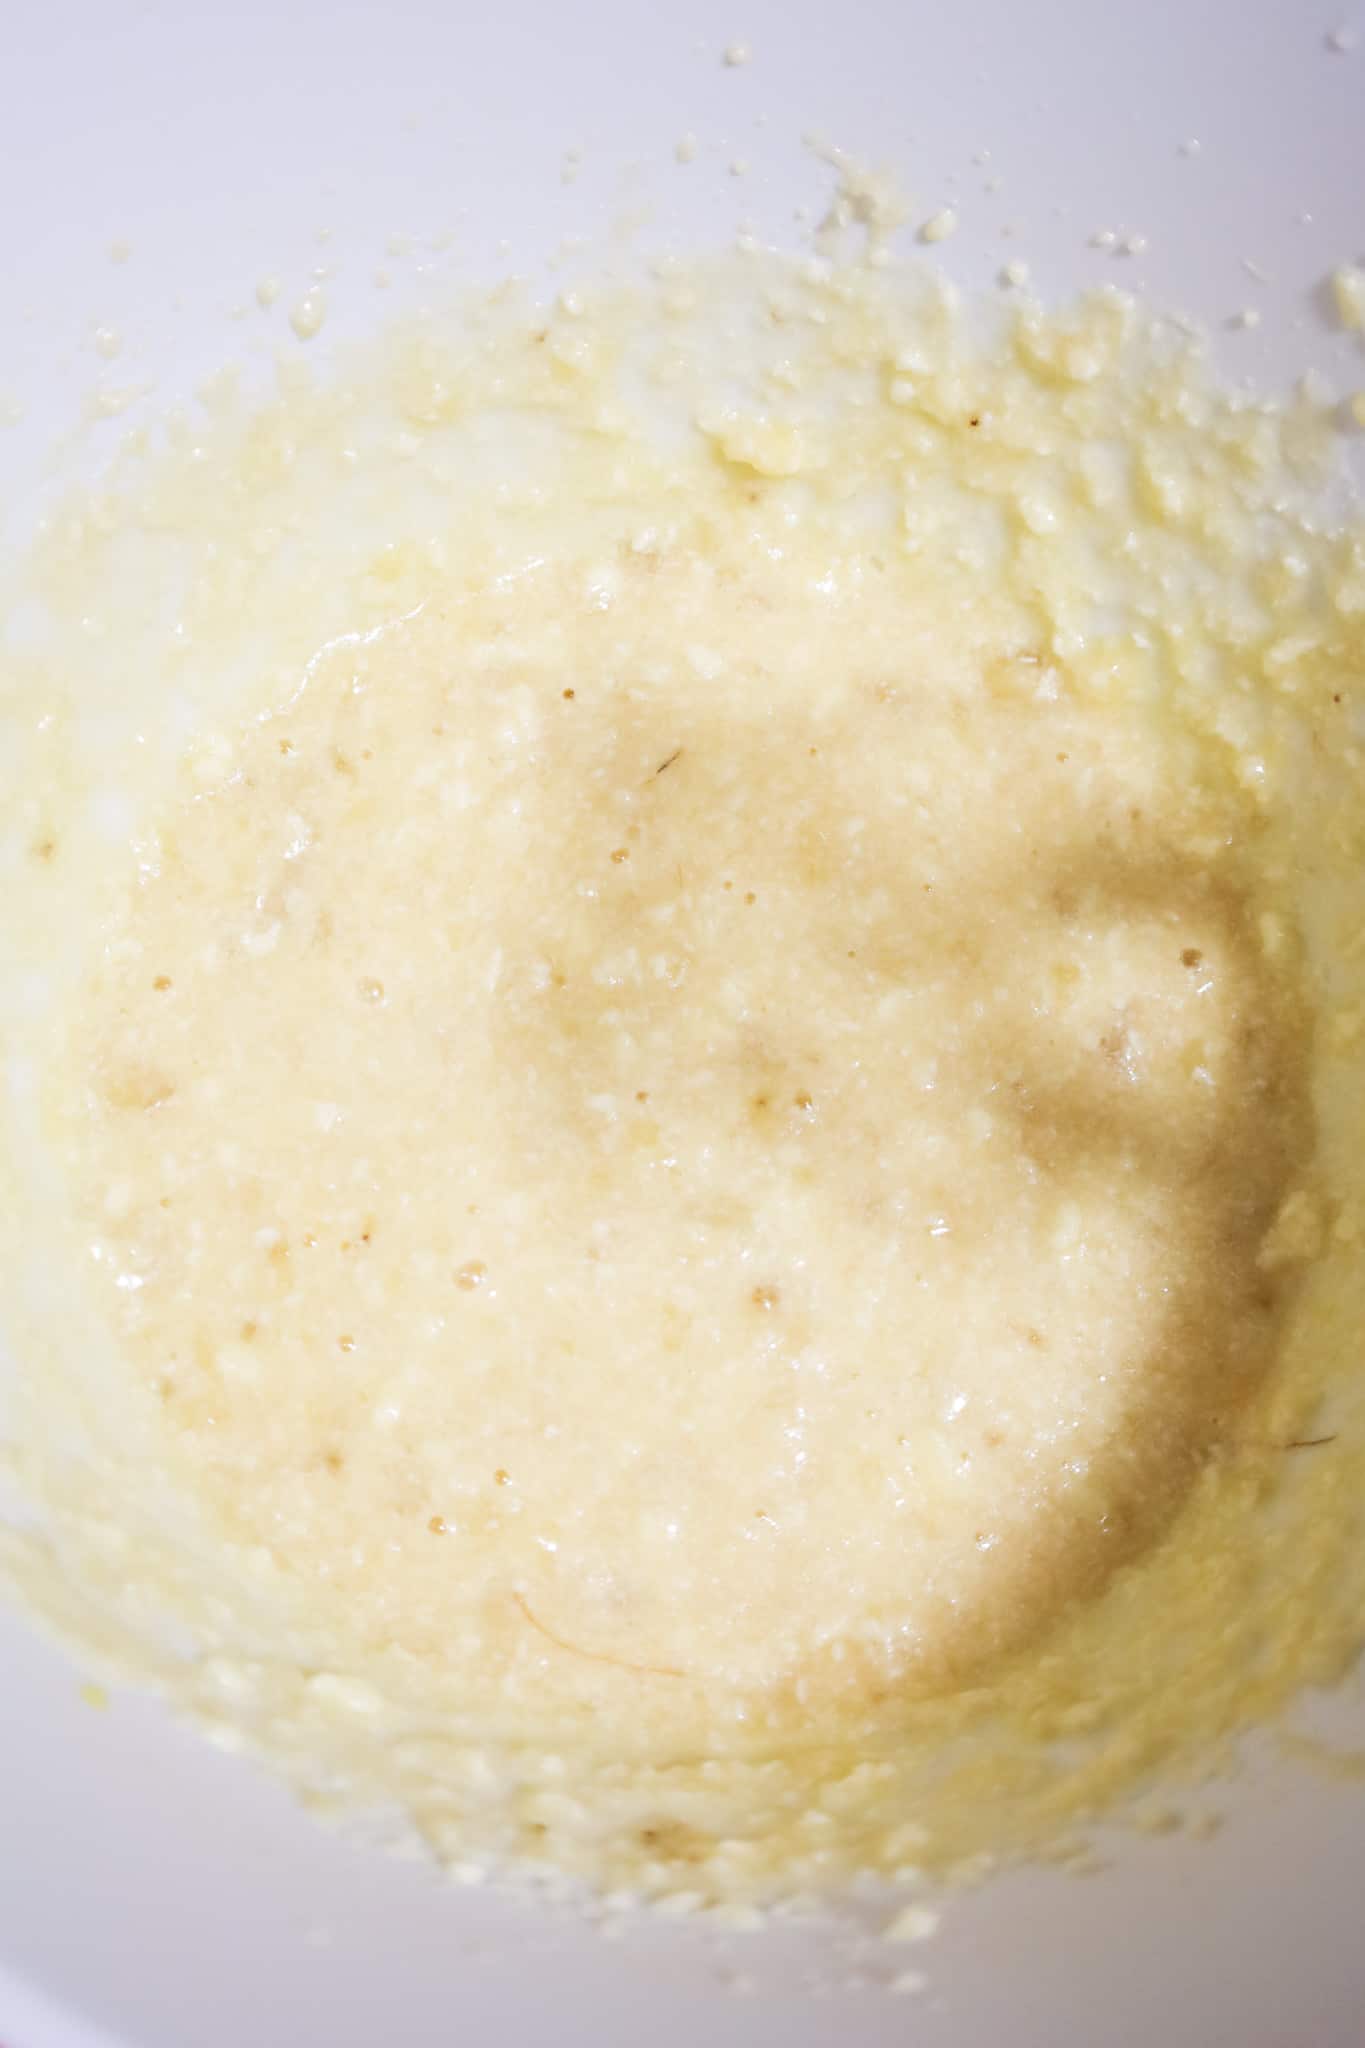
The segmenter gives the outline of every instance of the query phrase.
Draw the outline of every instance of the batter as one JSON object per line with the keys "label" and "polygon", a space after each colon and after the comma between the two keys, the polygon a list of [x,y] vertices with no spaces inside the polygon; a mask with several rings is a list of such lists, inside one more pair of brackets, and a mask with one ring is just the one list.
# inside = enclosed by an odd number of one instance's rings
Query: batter
{"label": "batter", "polygon": [[[113,511],[59,525],[34,579],[55,620],[79,586],[82,625],[24,680],[39,720],[15,816],[35,958],[55,932],[85,933],[75,966],[31,983],[32,1062],[11,1077],[79,1259],[81,1284],[34,1313],[35,1372],[14,1468],[61,1535],[10,1547],[29,1595],[331,1802],[385,1802],[460,1868],[511,1856],[646,1891],[733,1898],[1055,1840],[1073,1804],[1109,1799],[1184,1728],[1217,1729],[1254,1697],[1237,1659],[1290,1624],[1235,1576],[1272,1554],[1246,1518],[1290,1446],[1326,1440],[1319,1382],[1292,1353],[1304,1280],[1350,1244],[1343,1168],[1319,1138],[1311,934],[1287,799],[1305,715],[1321,754],[1358,665],[1351,544],[1309,536],[1285,482],[1312,430],[1216,399],[1193,360],[1116,298],[971,346],[948,298],[814,265],[529,315],[502,300],[372,350],[337,388],[288,388],[274,411],[224,415]],[[1319,783],[1320,846],[1358,814],[1348,773]],[[1322,1602],[1283,1684],[1345,1644]],[[1333,592],[1338,625],[1314,625],[1289,533]],[[109,646],[151,690],[149,718],[103,687]],[[1048,1742],[1104,1726],[1121,1732],[1086,1768]],[[760,308],[747,391],[735,390],[739,303]],[[131,655],[172,588],[178,623]],[[642,381],[672,410],[663,433],[637,410]]]}
{"label": "batter", "polygon": [[169,1443],[232,1542],[271,1547],[362,1657],[392,1639],[417,1656],[462,1660],[477,1693],[534,1685],[539,1703],[693,1688],[727,1717],[772,1716],[825,1691],[960,1677],[1095,1585],[1172,1506],[1266,1364],[1277,1295],[1261,1246],[1308,1143],[1292,1003],[1264,948],[1237,848],[1247,824],[1141,716],[1084,711],[1029,650],[989,649],[877,585],[820,592],[797,560],[737,578],[688,553],[626,551],[600,577],[544,565],[503,591],[463,593],[324,653],[298,696],[209,763],[214,780],[166,815],[78,1029],[59,1094],[79,1107],[75,1170],[127,1354],[162,1404]]}

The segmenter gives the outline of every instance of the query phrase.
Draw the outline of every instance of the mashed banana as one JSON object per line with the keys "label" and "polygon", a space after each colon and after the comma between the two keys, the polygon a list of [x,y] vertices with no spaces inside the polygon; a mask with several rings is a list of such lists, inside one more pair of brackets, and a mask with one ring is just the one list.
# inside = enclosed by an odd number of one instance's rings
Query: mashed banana
{"label": "mashed banana", "polygon": [[[1338,1570],[1344,1531],[1304,1551],[1303,1529],[1350,1494],[1347,1416],[1323,1421],[1333,1320],[1351,1317],[1354,1124],[1321,1115],[1361,976],[1336,942],[1356,869],[1362,539],[1311,527],[1321,422],[1221,398],[1187,340],[1110,294],[1053,321],[1028,308],[983,339],[943,292],[820,264],[714,271],[540,315],[502,299],[357,358],[344,378],[220,420],[57,528],[33,575],[58,637],[74,581],[141,709],[97,700],[80,635],[21,664],[35,726],[18,829],[33,902],[17,951],[77,935],[14,1020],[11,1089],[49,1172],[29,1214],[85,1268],[66,1319],[28,1307],[48,1368],[18,1399],[12,1465],[47,1526],[10,1542],[29,1595],[336,1802],[390,1801],[449,1859],[515,1854],[641,1889],[726,1897],[1049,1841],[1159,1758],[1351,1654],[1350,1597],[1289,1620],[1307,1573]],[[174,591],[150,641],[136,619],[144,571]],[[1296,1445],[1331,1460],[1309,1503],[1287,1474]],[[1319,777],[1308,821],[1294,796],[1307,763]],[[1088,1762],[1050,1745],[1100,1730]]]}

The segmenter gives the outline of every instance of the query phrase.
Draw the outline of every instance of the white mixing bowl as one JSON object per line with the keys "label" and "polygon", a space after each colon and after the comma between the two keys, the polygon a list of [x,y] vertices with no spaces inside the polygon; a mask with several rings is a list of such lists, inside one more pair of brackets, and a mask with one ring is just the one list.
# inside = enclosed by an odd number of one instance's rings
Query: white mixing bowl
{"label": "white mixing bowl", "polygon": [[[964,282],[987,285],[1016,258],[1049,296],[1104,279],[1131,284],[1218,327],[1227,371],[1273,385],[1315,364],[1348,388],[1365,385],[1365,355],[1326,321],[1319,285],[1335,262],[1365,256],[1365,22],[1292,0],[965,0],[929,10],[909,0],[688,0],[688,4],[537,0],[290,0],[225,8],[168,0],[60,0],[10,17],[5,41],[0,388],[27,408],[3,440],[5,546],[18,546],[43,484],[42,450],[101,366],[92,337],[101,324],[125,337],[113,381],[185,391],[226,356],[264,360],[268,327],[253,287],[273,273],[301,292],[315,265],[336,266],[321,350],[423,289],[410,254],[385,255],[391,234],[455,232],[441,265],[483,276],[540,265],[562,239],[637,204],[686,242],[731,236],[739,222],[790,241],[796,207],[820,208],[829,178],[799,140],[811,130],[897,168],[924,217],[952,203],[962,228],[941,255]],[[732,1939],[721,1954],[686,1927],[646,1922],[615,1942],[381,1856],[308,1820],[271,1780],[129,1695],[93,1713],[74,1666],[15,1617],[0,1614],[0,2040],[9,2048],[239,2048],[466,2042],[691,2044],[915,2041],[919,2048],[1094,2044],[1096,2048],[1350,2048],[1364,2038],[1365,1795],[1264,1759],[1239,1778],[1218,1840],[1123,1840],[1099,1876],[1016,1873],[951,1906],[937,1940],[911,1956],[929,1987],[911,1999],[858,1985],[856,1967],[793,1927]],[[1135,239],[1126,254],[1092,244],[1104,231]],[[697,137],[695,161],[674,161],[683,135]]]}

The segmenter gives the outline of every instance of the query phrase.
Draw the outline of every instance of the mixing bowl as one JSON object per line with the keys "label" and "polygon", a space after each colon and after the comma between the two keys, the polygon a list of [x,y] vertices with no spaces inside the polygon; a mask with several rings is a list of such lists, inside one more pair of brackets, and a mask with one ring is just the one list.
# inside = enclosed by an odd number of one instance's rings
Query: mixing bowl
{"label": "mixing bowl", "polygon": [[[1105,281],[1135,288],[1212,326],[1225,372],[1275,389],[1310,366],[1365,387],[1365,356],[1333,325],[1322,282],[1335,263],[1365,256],[1365,25],[1289,0],[1159,0],[1094,8],[1079,0],[964,0],[946,10],[875,0],[690,0],[686,6],[508,0],[495,10],[412,0],[219,9],[154,0],[62,0],[10,27],[0,244],[6,257],[0,396],[24,407],[3,437],[5,547],[17,548],[50,487],[49,444],[73,425],[96,372],[136,409],[138,388],[187,393],[227,357],[261,369],[281,335],[256,297],[262,278],[327,293],[316,354],[420,297],[436,271],[491,279],[511,267],[541,277],[568,235],[612,229],[700,244],[746,231],[785,243],[827,203],[829,174],[802,141],[814,133],[894,168],[915,201],[910,228],[951,205],[961,226],[935,253],[963,284],[994,289],[1003,266],[1021,262],[1046,296]],[[93,1707],[74,1660],[9,1612],[0,1613],[0,2039],[11,2048],[229,2048],[242,2040],[348,2048],[513,2037],[527,2044],[890,2041],[954,2048],[990,2043],[1347,2048],[1362,2038],[1365,1980],[1357,1903],[1365,1884],[1365,1809],[1359,1791],[1253,1745],[1215,1841],[1105,1836],[1096,1875],[1020,1869],[948,1904],[937,1938],[908,1957],[926,1983],[901,1997],[865,1980],[856,1940],[790,1924],[718,1939],[661,1918],[640,1919],[609,1943],[582,1921],[469,1889],[310,1819],[274,1781],[131,1693]],[[1358,1691],[1322,1705],[1334,1734],[1365,1731]],[[113,422],[68,444],[66,467],[97,461]]]}

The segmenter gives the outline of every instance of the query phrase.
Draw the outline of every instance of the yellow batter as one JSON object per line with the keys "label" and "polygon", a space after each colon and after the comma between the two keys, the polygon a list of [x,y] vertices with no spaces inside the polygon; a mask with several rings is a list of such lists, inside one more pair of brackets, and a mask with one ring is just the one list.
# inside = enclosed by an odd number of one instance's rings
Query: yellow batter
{"label": "yellow batter", "polygon": [[[816,267],[694,279],[545,318],[502,303],[391,343],[329,388],[217,426],[55,537],[33,580],[56,619],[76,574],[105,646],[135,647],[134,522],[190,551],[178,630],[120,738],[64,650],[25,669],[34,725],[19,834],[31,901],[26,958],[57,928],[81,936],[24,1011],[34,1050],[13,1083],[81,1277],[69,1339],[15,1433],[14,1465],[63,1536],[12,1546],[31,1595],[334,1798],[395,1800],[446,1856],[535,1855],[600,1879],[719,1897],[1057,1838],[1067,1807],[1045,1738],[1121,1719],[1104,1763],[1067,1765],[1077,1807],[1110,1796],[1148,1760],[1350,1651],[1325,1609],[1295,1660],[1249,1675],[1238,1656],[1286,1614],[1287,1579],[1227,1606],[1228,1576],[1278,1557],[1291,1512],[1247,1520],[1296,1445],[1338,1453],[1320,1403],[1325,1344],[1299,1344],[1314,1275],[1350,1252],[1352,1131],[1318,1134],[1325,1072],[1351,1045],[1349,969],[1328,997],[1319,966],[1334,887],[1350,871],[1357,759],[1339,747],[1361,689],[1359,537],[1309,537],[1287,479],[1315,446],[1311,420],[1246,413],[1211,392],[1190,352],[1116,299],[972,343],[947,299]],[[1335,753],[1307,847],[1288,793],[1325,732]],[[754,339],[741,390],[721,307],[742,307]],[[1313,589],[1286,564],[1289,534],[1315,561]],[[1200,1693],[1189,1644],[1218,1654]]]}
{"label": "yellow batter", "polygon": [[54,1086],[75,1113],[73,1176],[129,1366],[163,1403],[169,1451],[232,1541],[271,1547],[358,1659],[388,1644],[467,1669],[471,1696],[585,1703],[645,1710],[779,1721],[828,1692],[961,1676],[1095,1585],[1178,1498],[1268,1361],[1277,1292],[1260,1252],[1309,1135],[1294,1016],[1262,947],[1240,847],[1247,808],[1200,783],[1200,761],[1133,716],[1083,709],[1059,672],[1040,697],[1036,654],[987,648],[878,581],[822,592],[800,559],[743,575],[653,549],[449,599],[321,656],[299,695],[211,765],[221,784],[167,812]]}

